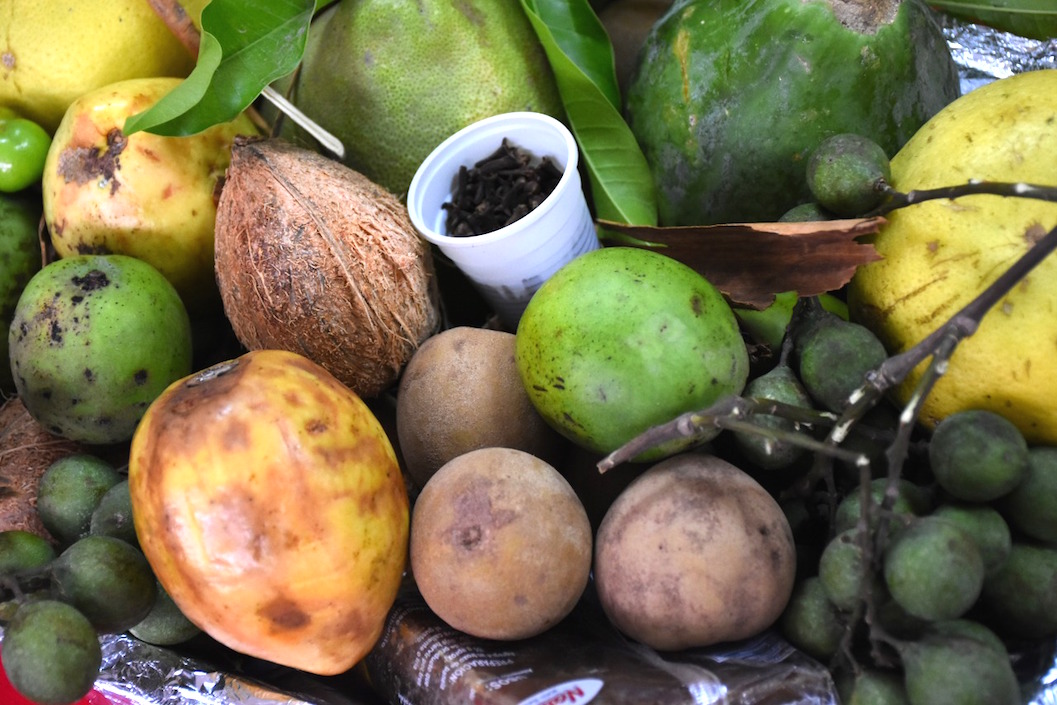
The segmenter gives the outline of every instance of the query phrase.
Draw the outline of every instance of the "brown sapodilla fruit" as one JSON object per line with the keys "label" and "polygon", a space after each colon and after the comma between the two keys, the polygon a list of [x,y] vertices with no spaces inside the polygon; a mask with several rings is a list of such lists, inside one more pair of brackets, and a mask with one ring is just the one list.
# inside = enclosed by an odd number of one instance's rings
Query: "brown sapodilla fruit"
{"label": "brown sapodilla fruit", "polygon": [[239,139],[232,147],[232,159],[219,197],[215,239],[216,276],[226,314],[239,341],[249,349],[280,349],[299,353],[320,364],[362,397],[374,397],[391,386],[418,346],[439,328],[440,319],[439,297],[430,248],[417,234],[400,199],[361,174],[329,158],[278,139]]}

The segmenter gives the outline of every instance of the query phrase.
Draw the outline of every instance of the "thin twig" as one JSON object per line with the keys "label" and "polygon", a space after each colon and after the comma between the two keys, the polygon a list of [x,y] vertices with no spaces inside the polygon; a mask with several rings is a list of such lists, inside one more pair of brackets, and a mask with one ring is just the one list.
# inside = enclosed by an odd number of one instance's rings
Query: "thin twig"
{"label": "thin twig", "polygon": [[999,182],[979,180],[972,180],[961,185],[931,189],[912,190],[907,192],[897,191],[884,181],[878,182],[877,187],[884,195],[884,203],[863,217],[872,217],[886,214],[897,209],[931,200],[954,199],[974,195],[992,195],[1004,197],[1027,198],[1057,203],[1057,187],[1019,182]]}

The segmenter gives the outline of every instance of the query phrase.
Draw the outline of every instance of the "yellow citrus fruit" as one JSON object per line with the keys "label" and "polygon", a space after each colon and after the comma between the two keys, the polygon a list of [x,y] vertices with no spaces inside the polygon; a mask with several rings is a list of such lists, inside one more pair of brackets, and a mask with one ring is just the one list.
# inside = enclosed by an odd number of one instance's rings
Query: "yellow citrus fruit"
{"label": "yellow citrus fruit", "polygon": [[[194,67],[194,59],[144,0],[95,0],[91,2],[62,0],[0,0],[0,25],[5,29],[0,35],[0,103],[54,131],[70,103],[89,90],[128,78],[159,76],[186,77]],[[192,18],[198,18],[206,0],[184,0],[182,5]]]}
{"label": "yellow citrus fruit", "polygon": [[[921,340],[981,292],[1057,223],[1057,204],[1026,198],[979,195],[930,201],[894,211],[874,242],[883,259],[860,268],[849,288],[850,315],[875,331],[892,353],[902,352]],[[961,96],[926,123],[892,160],[892,183],[899,191],[955,186],[973,179],[1057,185],[1057,70],[1038,70],[999,80]],[[977,331],[958,346],[947,370],[925,402],[921,420],[929,428],[956,411],[973,408],[995,411],[1016,424],[1030,442],[1057,444],[1057,257],[1049,256],[987,313]],[[897,396],[905,402],[924,370],[922,364],[899,389]]]}
{"label": "yellow citrus fruit", "polygon": [[405,193],[418,166],[440,142],[466,125],[494,114],[512,111],[533,110],[561,117],[564,113],[551,69],[538,39],[519,3],[509,0],[483,0],[395,2],[388,0],[349,0],[340,3],[310,31],[295,98],[298,107],[344,142],[347,164],[397,194]]}

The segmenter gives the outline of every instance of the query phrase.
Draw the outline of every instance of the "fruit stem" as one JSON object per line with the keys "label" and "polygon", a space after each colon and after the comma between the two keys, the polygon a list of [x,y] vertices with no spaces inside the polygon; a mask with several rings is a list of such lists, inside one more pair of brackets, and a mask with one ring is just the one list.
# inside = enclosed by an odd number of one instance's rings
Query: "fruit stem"
{"label": "fruit stem", "polygon": [[863,217],[874,217],[886,214],[896,209],[932,200],[943,199],[953,199],[973,195],[995,195],[1005,197],[1028,198],[1050,202],[1057,202],[1057,187],[1025,183],[996,182],[979,180],[973,180],[961,185],[931,189],[913,190],[904,193],[892,188],[887,182],[880,180],[876,188],[884,194],[884,200],[881,205]]}
{"label": "fruit stem", "polygon": [[759,425],[752,418],[759,415],[774,415],[807,425],[828,425],[837,422],[837,416],[829,412],[814,410],[769,399],[733,395],[721,399],[705,409],[684,413],[668,422],[652,427],[634,438],[599,461],[596,466],[601,474],[641,453],[672,440],[699,437],[718,428],[762,435],[777,442],[786,442],[855,465],[868,464],[868,458],[863,454],[838,447],[797,431],[790,431]]}

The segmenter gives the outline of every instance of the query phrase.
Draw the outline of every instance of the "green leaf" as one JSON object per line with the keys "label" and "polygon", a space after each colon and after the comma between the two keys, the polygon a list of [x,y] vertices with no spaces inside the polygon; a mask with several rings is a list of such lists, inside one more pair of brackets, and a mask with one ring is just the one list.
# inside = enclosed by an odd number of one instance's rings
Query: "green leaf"
{"label": "green leaf", "polygon": [[601,23],[587,0],[521,0],[521,4],[544,48],[555,76],[572,132],[576,138],[588,173],[597,217],[604,220],[635,225],[656,225],[657,209],[652,177],[643,154],[621,114],[621,100],[615,74],[612,45]]}
{"label": "green leaf", "polygon": [[930,0],[929,4],[934,8],[964,20],[989,26],[999,30],[1038,40],[1057,38],[1057,4],[1052,0]]}
{"label": "green leaf", "polygon": [[308,30],[316,5],[315,0],[213,0],[203,9],[201,42],[195,69],[176,88],[150,108],[127,119],[124,129],[127,135],[142,130],[165,136],[185,136],[197,133],[214,125],[234,119],[252,103],[269,83],[292,72],[301,60],[305,47]]}

